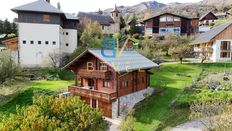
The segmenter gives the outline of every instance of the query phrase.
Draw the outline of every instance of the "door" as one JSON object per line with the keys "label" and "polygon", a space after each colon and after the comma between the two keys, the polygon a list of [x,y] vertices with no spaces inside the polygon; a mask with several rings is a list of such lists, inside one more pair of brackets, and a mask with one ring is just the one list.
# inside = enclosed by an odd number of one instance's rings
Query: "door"
{"label": "door", "polygon": [[90,87],[92,89],[94,86],[94,80],[92,79],[88,79],[88,87]]}
{"label": "door", "polygon": [[96,100],[94,99],[92,99],[92,108],[97,108]]}

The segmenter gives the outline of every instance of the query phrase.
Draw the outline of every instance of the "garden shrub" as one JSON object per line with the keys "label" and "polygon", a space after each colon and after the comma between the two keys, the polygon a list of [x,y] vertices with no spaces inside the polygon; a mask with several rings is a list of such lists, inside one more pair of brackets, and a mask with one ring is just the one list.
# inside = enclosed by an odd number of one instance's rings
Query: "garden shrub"
{"label": "garden shrub", "polygon": [[60,98],[44,96],[41,96],[33,100],[33,105],[26,107],[21,108],[17,108],[16,114],[12,114],[9,116],[4,116],[2,122],[3,120],[3,125],[0,130],[6,130],[4,131],[13,130],[50,130],[48,131],[55,130],[73,130],[77,131],[81,130],[82,131],[86,130],[90,131],[94,131],[97,129],[102,131],[107,130],[107,125],[103,118],[101,113],[99,113],[97,109],[93,109],[89,106],[82,102],[79,97],[64,97]]}
{"label": "garden shrub", "polygon": [[204,130],[213,130],[217,131],[224,130],[222,131],[231,130],[232,126],[232,120],[231,122],[232,114],[232,109],[231,102],[226,100],[217,100],[219,101],[201,102],[196,102],[192,103],[190,107],[191,113],[190,117],[193,119],[200,119],[200,121],[204,124],[207,129]]}
{"label": "garden shrub", "polygon": [[121,131],[134,131],[135,130],[135,126],[134,128],[136,120],[133,116],[133,112],[135,111],[131,110],[128,112],[128,114],[121,123],[120,128],[119,126],[120,130]]}

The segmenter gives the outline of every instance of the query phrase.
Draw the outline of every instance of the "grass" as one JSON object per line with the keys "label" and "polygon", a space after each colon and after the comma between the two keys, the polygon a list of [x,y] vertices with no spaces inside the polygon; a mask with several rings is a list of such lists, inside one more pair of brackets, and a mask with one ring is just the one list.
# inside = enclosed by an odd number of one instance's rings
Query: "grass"
{"label": "grass", "polygon": [[[63,90],[67,90],[68,85],[69,85],[73,82],[67,81],[36,81],[32,82],[27,82],[23,84],[20,85],[25,87],[22,87],[18,90],[11,94],[9,94],[7,95],[5,100],[0,102],[0,115],[12,113],[15,113],[16,109],[16,106],[24,106],[31,105],[33,100],[33,97],[37,95],[55,94],[58,93]],[[4,89],[3,87],[2,90]],[[6,86],[5,88],[7,88]],[[8,88],[10,88],[9,86]]]}
{"label": "grass", "polygon": [[[151,76],[151,85],[156,88],[160,88],[161,83],[165,83],[165,89],[162,94],[153,96],[144,101],[139,104],[141,104],[138,109],[136,109],[135,113],[135,117],[137,121],[135,127],[136,131],[163,130],[167,130],[177,125],[185,122],[189,120],[188,116],[189,116],[189,108],[175,109],[170,106],[177,96],[178,94],[182,92],[184,88],[192,85],[192,81],[197,79],[200,77],[202,69],[209,71],[227,71],[231,69],[232,63],[208,63],[203,65],[199,64],[169,64],[161,65],[161,68],[158,70],[154,70],[154,75]],[[182,75],[176,75],[178,74],[184,74]]]}

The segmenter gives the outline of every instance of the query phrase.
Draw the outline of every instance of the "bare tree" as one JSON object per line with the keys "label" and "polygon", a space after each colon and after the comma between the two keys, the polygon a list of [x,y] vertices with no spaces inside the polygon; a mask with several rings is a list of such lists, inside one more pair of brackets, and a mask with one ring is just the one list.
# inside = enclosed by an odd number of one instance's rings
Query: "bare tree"
{"label": "bare tree", "polygon": [[204,46],[206,47],[201,47],[200,51],[198,52],[200,56],[201,62],[202,63],[204,63],[205,60],[209,59],[210,55],[210,53],[214,52],[213,51],[213,48],[208,46]]}

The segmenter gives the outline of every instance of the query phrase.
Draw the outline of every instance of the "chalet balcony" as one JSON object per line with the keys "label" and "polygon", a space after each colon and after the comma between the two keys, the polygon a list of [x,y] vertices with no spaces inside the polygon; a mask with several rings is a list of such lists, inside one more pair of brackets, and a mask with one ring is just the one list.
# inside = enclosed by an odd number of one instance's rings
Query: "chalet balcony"
{"label": "chalet balcony", "polygon": [[116,92],[104,92],[97,90],[90,89],[87,87],[70,86],[69,86],[68,91],[72,93],[70,94],[72,94],[85,97],[90,98],[98,99],[106,102],[111,102],[115,100],[116,100],[117,96]]}
{"label": "chalet balcony", "polygon": [[78,72],[78,76],[80,77],[89,78],[95,78],[106,79],[110,79],[111,73],[110,71],[95,70],[92,71],[84,69],[80,69]]}

